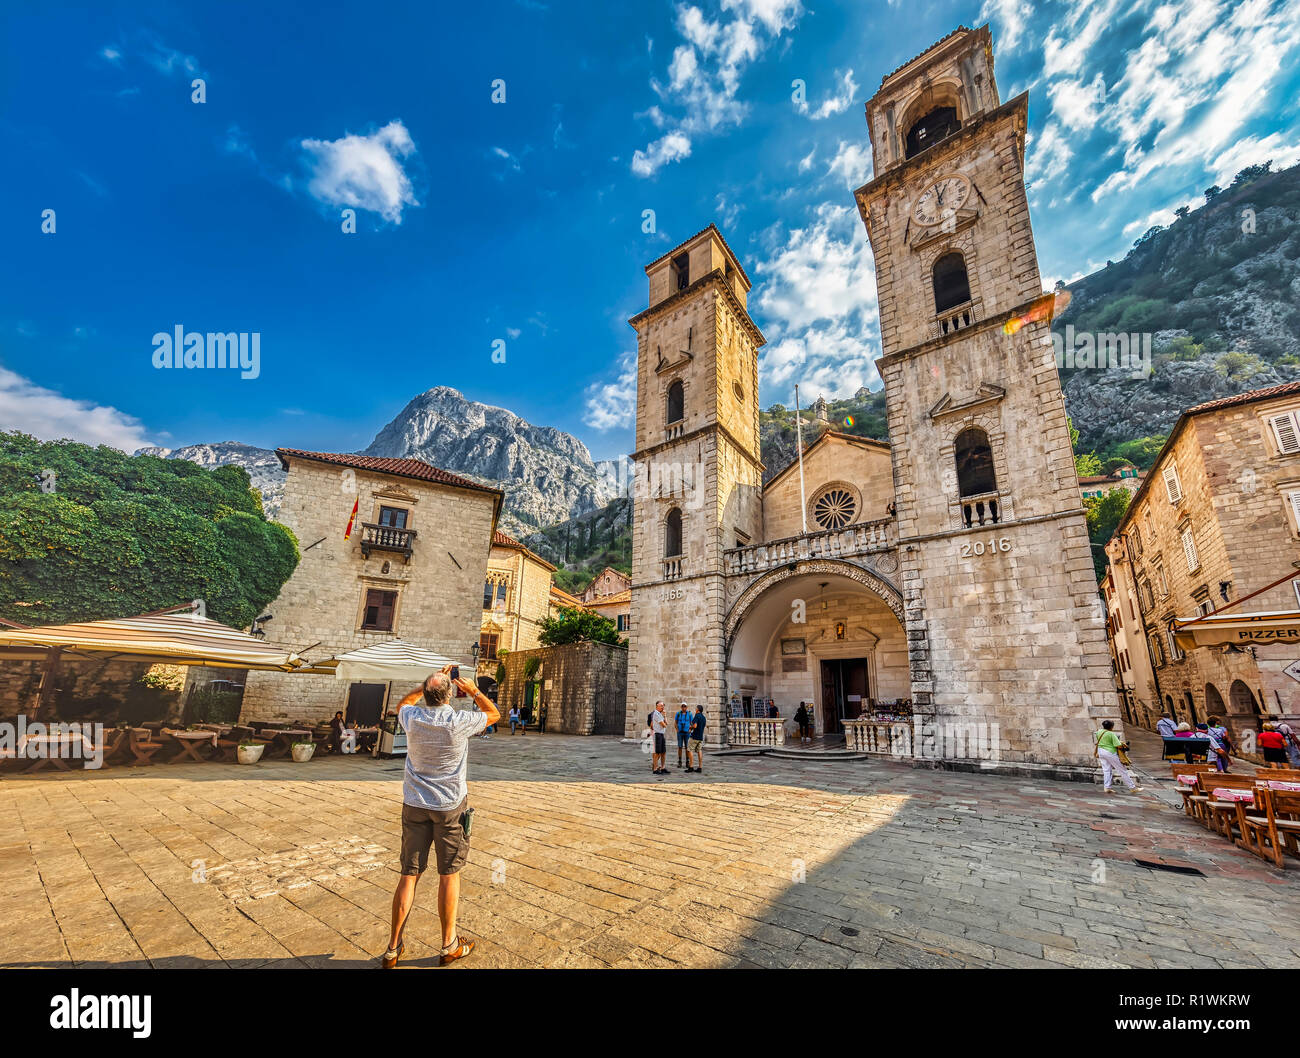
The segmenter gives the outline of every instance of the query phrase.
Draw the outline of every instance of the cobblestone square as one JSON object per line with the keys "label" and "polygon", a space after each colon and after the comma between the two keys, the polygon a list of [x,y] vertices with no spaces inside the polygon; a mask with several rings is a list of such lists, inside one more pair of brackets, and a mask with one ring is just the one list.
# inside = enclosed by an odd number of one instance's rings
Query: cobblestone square
{"label": "cobblestone square", "polygon": [[[1294,967],[1300,965],[1300,869],[1276,870],[1184,817],[1166,765],[1153,762],[1150,736],[1135,732],[1135,759],[1148,773],[1145,793],[1104,795],[1100,786],[918,769],[887,761],[823,763],[742,756],[706,756],[705,775],[674,774],[655,779],[638,747],[610,738],[497,736],[471,743],[471,801],[477,808],[473,847],[462,888],[461,928],[480,942],[470,967]],[[189,765],[11,776],[0,782],[0,885],[6,897],[0,966],[367,967],[384,950],[397,867],[402,761],[335,757],[303,764]],[[405,967],[432,967],[437,953],[436,884],[424,879],[408,927]],[[1200,874],[1144,868],[1135,859],[1194,867]]]}

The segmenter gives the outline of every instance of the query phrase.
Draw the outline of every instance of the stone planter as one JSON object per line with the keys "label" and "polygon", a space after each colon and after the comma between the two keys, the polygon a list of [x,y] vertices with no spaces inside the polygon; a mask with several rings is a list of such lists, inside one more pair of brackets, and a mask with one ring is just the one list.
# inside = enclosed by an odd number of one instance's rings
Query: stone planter
{"label": "stone planter", "polygon": [[239,764],[246,765],[256,764],[261,758],[265,748],[265,744],[256,744],[258,745],[246,746],[241,745],[237,747],[237,759]]}
{"label": "stone planter", "polygon": [[306,762],[313,758],[315,747],[315,743],[296,743],[291,746],[291,754],[294,761],[300,763]]}

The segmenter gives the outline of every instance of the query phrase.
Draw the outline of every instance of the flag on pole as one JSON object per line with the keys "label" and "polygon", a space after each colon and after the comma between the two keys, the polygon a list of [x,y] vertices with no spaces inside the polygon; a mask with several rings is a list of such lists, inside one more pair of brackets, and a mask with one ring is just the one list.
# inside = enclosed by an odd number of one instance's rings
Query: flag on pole
{"label": "flag on pole", "polygon": [[344,537],[345,541],[350,540],[355,520],[359,507],[359,495],[354,503],[351,513],[349,517]]}

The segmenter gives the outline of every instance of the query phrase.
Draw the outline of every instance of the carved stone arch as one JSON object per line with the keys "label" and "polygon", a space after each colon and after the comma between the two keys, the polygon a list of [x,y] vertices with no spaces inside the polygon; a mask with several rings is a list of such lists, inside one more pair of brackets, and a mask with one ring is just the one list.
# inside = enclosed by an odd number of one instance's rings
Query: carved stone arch
{"label": "carved stone arch", "polygon": [[751,608],[769,589],[791,578],[820,574],[838,575],[854,581],[885,602],[902,627],[907,628],[902,592],[891,581],[872,571],[852,563],[830,559],[804,561],[771,570],[751,582],[739,595],[729,609],[724,624],[726,654],[729,658],[736,633]]}
{"label": "carved stone arch", "polygon": [[942,256],[954,251],[961,254],[966,268],[966,276],[972,302],[979,302],[981,298],[978,261],[973,228],[967,227],[945,239],[936,240],[919,250],[928,303],[932,306],[933,279],[934,266]]}
{"label": "carved stone arch", "polygon": [[1007,471],[1005,434],[999,415],[982,409],[955,418],[946,425],[946,441],[939,451],[939,458],[943,467],[942,486],[948,499],[954,528],[964,528],[956,470],[956,439],[967,428],[974,427],[983,431],[988,439],[992,455],[1001,513],[999,521],[1011,521],[1015,516]]}
{"label": "carved stone arch", "polygon": [[952,106],[956,109],[958,121],[964,126],[970,118],[969,106],[959,77],[952,76],[923,81],[914,92],[899,104],[895,113],[902,115],[896,126],[900,143],[904,143],[909,132],[914,124],[937,107]]}

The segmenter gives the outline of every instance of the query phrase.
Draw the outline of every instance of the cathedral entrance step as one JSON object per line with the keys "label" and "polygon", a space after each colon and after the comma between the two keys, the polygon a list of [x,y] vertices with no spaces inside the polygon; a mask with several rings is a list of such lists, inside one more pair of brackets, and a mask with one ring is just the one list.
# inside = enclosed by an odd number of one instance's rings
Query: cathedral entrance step
{"label": "cathedral entrance step", "polygon": [[793,759],[820,762],[843,761],[861,761],[870,759],[874,754],[852,751],[842,747],[835,749],[800,748],[789,745],[777,747],[733,747],[728,749],[715,751],[714,756],[752,756],[759,755],[776,759]]}

